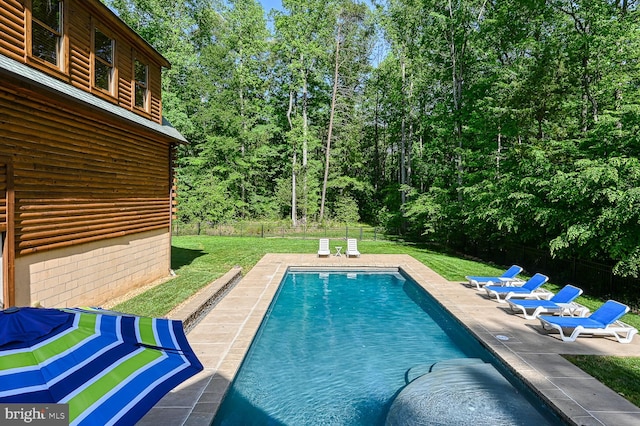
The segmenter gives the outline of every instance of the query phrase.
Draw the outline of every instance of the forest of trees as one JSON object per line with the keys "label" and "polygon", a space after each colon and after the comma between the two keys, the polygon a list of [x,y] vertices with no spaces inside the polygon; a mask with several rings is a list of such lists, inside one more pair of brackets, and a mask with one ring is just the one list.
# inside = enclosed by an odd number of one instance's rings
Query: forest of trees
{"label": "forest of trees", "polygon": [[265,12],[257,0],[104,0],[112,9],[173,64],[163,77],[163,113],[191,143],[180,148],[178,178],[180,221],[289,220],[292,226],[329,221],[370,223],[421,240],[437,241],[451,246],[520,244],[543,249],[558,257],[577,257],[613,263],[619,275],[636,276],[640,273],[640,16],[636,0],[304,0],[282,0],[282,11]]}

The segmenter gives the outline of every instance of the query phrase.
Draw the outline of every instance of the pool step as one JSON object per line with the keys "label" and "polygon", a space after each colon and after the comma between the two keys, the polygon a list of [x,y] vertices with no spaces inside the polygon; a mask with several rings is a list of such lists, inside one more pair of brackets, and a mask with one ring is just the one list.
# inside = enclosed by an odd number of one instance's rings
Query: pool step
{"label": "pool step", "polygon": [[423,364],[415,366],[407,370],[405,374],[405,383],[407,384],[424,375],[437,369],[440,369],[452,366],[456,366],[474,364],[483,363],[485,362],[478,358],[456,358],[427,364]]}
{"label": "pool step", "polygon": [[[415,426],[429,424],[445,425],[504,426],[520,425],[525,426],[539,426],[552,424],[497,370],[489,363],[471,359],[457,359],[434,364],[430,371],[413,380],[401,390],[393,401],[388,411],[385,426]],[[416,374],[421,370],[415,369]]]}

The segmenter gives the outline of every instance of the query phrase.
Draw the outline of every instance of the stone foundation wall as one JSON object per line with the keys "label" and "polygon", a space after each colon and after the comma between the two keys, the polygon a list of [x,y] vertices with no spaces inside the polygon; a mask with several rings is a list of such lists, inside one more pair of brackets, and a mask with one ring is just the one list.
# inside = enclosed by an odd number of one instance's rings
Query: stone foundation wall
{"label": "stone foundation wall", "polygon": [[23,256],[15,259],[16,283],[16,305],[23,306],[39,303],[46,307],[98,306],[112,298],[120,296],[142,285],[170,275],[170,233],[165,230],[156,230],[147,232]]}

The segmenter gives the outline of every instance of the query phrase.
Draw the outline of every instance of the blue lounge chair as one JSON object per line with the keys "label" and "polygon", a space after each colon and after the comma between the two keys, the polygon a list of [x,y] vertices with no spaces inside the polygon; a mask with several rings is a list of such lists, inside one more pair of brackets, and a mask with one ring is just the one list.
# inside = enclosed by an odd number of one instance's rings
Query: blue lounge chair
{"label": "blue lounge chair", "polygon": [[575,299],[582,294],[583,290],[571,285],[566,285],[556,294],[549,300],[519,300],[511,299],[506,301],[510,306],[511,311],[516,312],[521,312],[526,319],[535,319],[541,314],[568,314],[572,316],[585,316],[589,311],[587,308],[574,302]]}
{"label": "blue lounge chair", "polygon": [[510,284],[517,281],[522,281],[515,277],[522,272],[523,268],[517,265],[513,265],[502,274],[502,275],[498,277],[480,276],[467,276],[465,277],[469,282],[470,285],[475,285],[478,290],[482,289],[482,286],[486,285],[497,284]]}
{"label": "blue lounge chair", "polygon": [[[577,317],[539,316],[543,330],[550,331],[555,330],[559,331],[562,340],[570,342],[575,341],[577,337],[582,334],[594,336],[597,335],[615,337],[618,342],[623,343],[629,343],[637,332],[637,329],[618,320],[629,311],[629,307],[621,303],[612,300],[608,300],[588,317],[581,318]],[[571,334],[567,336],[564,330],[571,330]]]}
{"label": "blue lounge chair", "polygon": [[495,296],[498,302],[503,303],[512,298],[516,298],[535,299],[540,300],[544,299],[549,300],[554,294],[540,288],[542,285],[548,281],[548,277],[539,273],[537,273],[521,286],[503,286],[485,285],[484,289],[485,289],[489,298]]}

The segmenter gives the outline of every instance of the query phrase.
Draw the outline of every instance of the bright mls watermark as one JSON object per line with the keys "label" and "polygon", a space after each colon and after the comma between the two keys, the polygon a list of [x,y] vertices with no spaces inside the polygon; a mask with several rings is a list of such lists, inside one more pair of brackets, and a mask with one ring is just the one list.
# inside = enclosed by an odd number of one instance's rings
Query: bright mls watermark
{"label": "bright mls watermark", "polygon": [[0,404],[0,425],[7,426],[21,425],[54,426],[69,426],[69,408],[68,404],[39,404],[19,403],[17,404]]}

